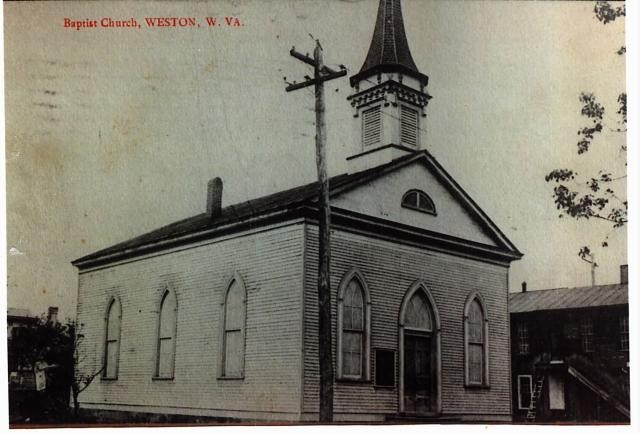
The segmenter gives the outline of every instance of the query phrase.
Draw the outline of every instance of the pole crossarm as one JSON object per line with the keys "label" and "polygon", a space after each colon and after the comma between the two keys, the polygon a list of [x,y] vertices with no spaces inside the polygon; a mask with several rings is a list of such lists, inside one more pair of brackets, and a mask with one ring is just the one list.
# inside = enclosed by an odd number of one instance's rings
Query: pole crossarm
{"label": "pole crossarm", "polygon": [[[316,61],[307,55],[296,51],[296,47],[293,47],[289,52],[289,54],[299,60],[305,63],[310,66],[316,67]],[[333,68],[329,68],[327,65],[323,65],[320,69],[323,73],[328,74],[334,74],[340,72],[345,71],[344,74],[337,76],[340,77],[346,74],[346,70],[345,70],[343,66],[342,71],[337,71]]]}
{"label": "pole crossarm", "polygon": [[336,71],[322,75],[317,79],[312,79],[301,83],[297,83],[291,84],[284,89],[289,92],[311,86],[315,85],[322,82],[327,81],[344,76],[348,73],[345,69],[340,71]]}

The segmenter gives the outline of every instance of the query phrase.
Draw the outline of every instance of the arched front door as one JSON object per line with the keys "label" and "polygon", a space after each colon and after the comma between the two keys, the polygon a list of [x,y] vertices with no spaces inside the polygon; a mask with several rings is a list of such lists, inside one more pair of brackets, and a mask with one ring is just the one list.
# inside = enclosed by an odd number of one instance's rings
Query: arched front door
{"label": "arched front door", "polygon": [[400,392],[400,411],[405,413],[425,415],[439,413],[439,369],[439,323],[432,299],[423,285],[416,285],[406,295],[401,311],[400,326],[401,385]]}

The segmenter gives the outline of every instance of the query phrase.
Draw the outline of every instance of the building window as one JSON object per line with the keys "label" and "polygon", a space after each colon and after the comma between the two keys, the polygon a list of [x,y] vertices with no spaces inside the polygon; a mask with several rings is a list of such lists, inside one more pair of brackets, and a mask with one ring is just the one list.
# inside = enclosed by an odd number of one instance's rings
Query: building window
{"label": "building window", "polygon": [[369,352],[369,321],[370,303],[363,277],[357,271],[353,270],[345,275],[339,289],[338,302],[338,319],[339,323],[338,348],[338,378],[344,379],[369,380],[368,356]]}
{"label": "building window", "polygon": [[221,373],[223,378],[242,378],[244,374],[245,336],[246,302],[246,294],[244,285],[239,277],[235,277],[227,289],[225,296],[223,308],[224,315],[223,324],[224,324],[222,342],[222,366]]}
{"label": "building window", "polygon": [[466,367],[465,368],[465,386],[487,386],[488,384],[488,322],[483,304],[478,294],[472,294],[465,305],[464,318]]}
{"label": "building window", "polygon": [[363,146],[365,147],[380,143],[382,136],[381,108],[379,105],[366,110],[362,114],[362,128]]}
{"label": "building window", "polygon": [[629,332],[628,315],[624,315],[619,318],[620,342],[620,351],[629,351]]}
{"label": "building window", "polygon": [[436,215],[436,211],[435,206],[433,201],[427,194],[422,191],[413,189],[415,190],[410,190],[404,194],[401,203],[402,207],[424,212],[429,214]]}
{"label": "building window", "polygon": [[583,318],[581,322],[581,337],[582,351],[586,353],[593,352],[594,350],[594,331],[593,322],[591,318]]}
{"label": "building window", "polygon": [[408,107],[404,105],[401,105],[400,112],[401,117],[400,128],[400,140],[402,145],[408,145],[412,147],[417,147],[419,142],[419,114],[417,110]]}
{"label": "building window", "polygon": [[395,351],[391,350],[375,349],[375,385],[383,387],[391,387],[395,386]]}
{"label": "building window", "polygon": [[528,355],[530,352],[530,340],[528,324],[523,322],[518,324],[518,350],[520,355]]}
{"label": "building window", "polygon": [[158,334],[155,374],[155,378],[166,379],[172,379],[174,374],[176,336],[177,322],[177,304],[174,292],[166,290],[162,297],[159,311]]}
{"label": "building window", "polygon": [[102,374],[102,378],[107,379],[116,379],[118,374],[119,352],[120,344],[121,322],[121,305],[117,299],[111,299],[106,315],[105,333],[104,364]]}
{"label": "building window", "polygon": [[532,395],[533,391],[532,386],[532,375],[517,375],[518,399],[518,410],[526,410],[531,408],[532,400]]}

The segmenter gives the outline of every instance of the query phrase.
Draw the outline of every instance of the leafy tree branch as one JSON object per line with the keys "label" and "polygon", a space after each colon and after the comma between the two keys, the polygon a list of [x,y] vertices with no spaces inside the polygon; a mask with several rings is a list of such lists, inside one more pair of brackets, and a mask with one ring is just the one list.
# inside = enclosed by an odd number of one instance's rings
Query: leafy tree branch
{"label": "leafy tree branch", "polygon": [[[546,182],[554,184],[552,196],[557,209],[561,211],[558,217],[568,216],[577,220],[586,220],[595,219],[608,223],[612,230],[621,228],[628,223],[626,192],[624,185],[620,186],[617,182],[626,180],[626,174],[613,174],[611,170],[601,169],[595,175],[580,177],[577,171],[571,168],[552,169],[545,177]],[[605,107],[592,92],[583,92],[578,96],[581,106],[580,113],[589,123],[578,130],[577,155],[585,155],[591,150],[597,138],[602,136],[603,132],[625,134],[627,127],[627,96],[625,91],[618,95],[617,102],[616,119],[612,120],[605,117],[606,112]],[[595,17],[605,25],[627,15],[625,3],[614,7],[609,1],[597,1],[594,8]],[[596,267],[595,255],[589,246],[583,246],[577,254],[580,258]],[[615,153],[626,153],[627,145],[624,140]],[[609,232],[601,243],[601,247],[608,247]],[[624,45],[617,52],[620,56],[626,52]]]}

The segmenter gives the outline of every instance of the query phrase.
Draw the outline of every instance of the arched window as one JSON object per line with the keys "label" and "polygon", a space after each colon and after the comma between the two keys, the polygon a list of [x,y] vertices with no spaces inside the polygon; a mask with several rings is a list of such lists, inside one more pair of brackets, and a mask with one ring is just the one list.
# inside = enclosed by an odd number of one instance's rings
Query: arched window
{"label": "arched window", "polygon": [[234,278],[231,282],[227,289],[223,305],[223,324],[221,373],[222,377],[229,378],[242,378],[244,369],[245,331],[246,301],[244,284],[238,278]]}
{"label": "arched window", "polygon": [[401,203],[402,207],[411,209],[434,215],[436,215],[435,205],[431,198],[423,191],[414,189],[415,190],[410,190],[404,194]]}
{"label": "arched window", "polygon": [[438,313],[432,296],[423,283],[417,282],[407,291],[400,310],[399,327],[400,384],[399,405],[401,412],[423,415],[433,415],[441,413],[441,387],[440,326]]}
{"label": "arched window", "polygon": [[468,299],[465,306],[464,317],[465,345],[465,386],[489,386],[488,348],[488,322],[485,309],[482,301],[478,294],[472,294]]}
{"label": "arched window", "polygon": [[338,323],[339,327],[338,340],[338,379],[369,380],[369,326],[370,304],[367,291],[362,277],[357,271],[353,270],[344,277],[339,290],[338,303]]}
{"label": "arched window", "polygon": [[432,321],[430,311],[426,299],[422,293],[416,293],[410,299],[405,312],[405,328],[409,328],[430,333],[433,329]]}
{"label": "arched window", "polygon": [[175,352],[176,345],[177,313],[177,303],[173,291],[166,290],[162,296],[159,312],[159,318],[155,377],[165,379],[172,379],[174,374]]}
{"label": "arched window", "polygon": [[112,299],[108,307],[105,317],[106,321],[105,328],[104,367],[102,374],[102,378],[107,379],[116,379],[118,374],[119,351],[120,345],[121,317],[121,307],[118,299]]}

